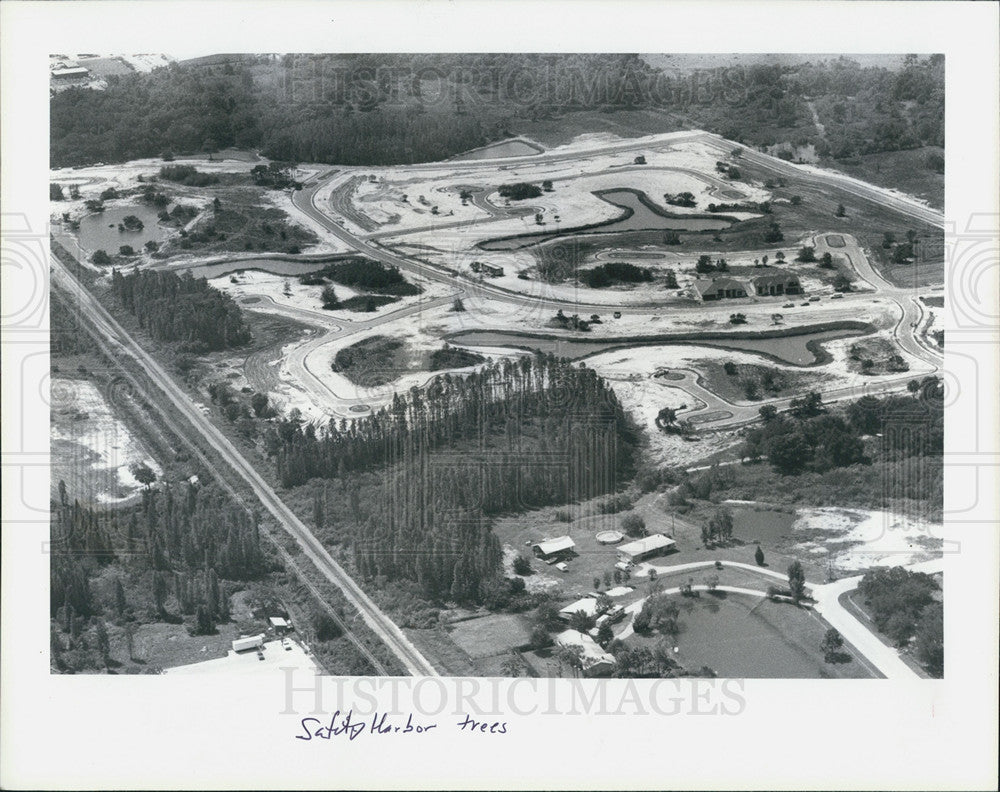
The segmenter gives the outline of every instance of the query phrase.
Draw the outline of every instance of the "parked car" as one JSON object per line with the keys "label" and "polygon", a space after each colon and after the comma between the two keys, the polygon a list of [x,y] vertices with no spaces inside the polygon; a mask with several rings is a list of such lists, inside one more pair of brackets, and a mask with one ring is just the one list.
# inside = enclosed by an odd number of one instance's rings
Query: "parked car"
{"label": "parked car", "polygon": [[790,302],[786,303],[781,307],[786,308],[792,308],[794,307],[794,303]]}
{"label": "parked car", "polygon": [[836,293],[832,295],[830,299],[841,299],[843,298],[843,294],[841,293]]}
{"label": "parked car", "polygon": [[805,301],[800,304],[802,306],[806,306],[807,308],[810,304],[809,301]]}
{"label": "parked car", "polygon": [[818,296],[813,296],[809,298],[809,302],[815,302],[820,301],[821,298]]}

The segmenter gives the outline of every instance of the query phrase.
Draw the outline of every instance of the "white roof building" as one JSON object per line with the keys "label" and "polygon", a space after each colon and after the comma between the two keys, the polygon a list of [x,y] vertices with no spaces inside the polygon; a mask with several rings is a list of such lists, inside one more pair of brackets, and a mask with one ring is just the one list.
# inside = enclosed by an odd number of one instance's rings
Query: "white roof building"
{"label": "white roof building", "polygon": [[281,617],[269,617],[269,621],[272,627],[276,629],[286,629],[290,626],[288,621]]}
{"label": "white roof building", "polygon": [[536,555],[543,558],[570,551],[575,548],[575,543],[571,537],[567,535],[558,538],[546,540],[537,543],[533,545],[533,550]]}
{"label": "white roof building", "polygon": [[614,656],[604,651],[590,636],[575,630],[567,630],[554,637],[556,644],[562,647],[579,647],[581,651],[581,662],[583,674],[588,677],[609,675],[613,670],[616,664]]}
{"label": "white roof building", "polygon": [[592,597],[588,597],[579,600],[565,607],[560,610],[560,617],[564,619],[569,620],[574,613],[581,611],[592,617],[596,616],[597,600]]}
{"label": "white roof building", "polygon": [[662,534],[654,534],[620,546],[618,550],[619,557],[622,561],[633,562],[639,561],[645,558],[663,553],[674,547],[676,542]]}
{"label": "white roof building", "polygon": [[252,649],[258,649],[263,646],[264,640],[264,634],[260,634],[255,636],[244,636],[232,641],[232,650],[235,652],[240,652]]}

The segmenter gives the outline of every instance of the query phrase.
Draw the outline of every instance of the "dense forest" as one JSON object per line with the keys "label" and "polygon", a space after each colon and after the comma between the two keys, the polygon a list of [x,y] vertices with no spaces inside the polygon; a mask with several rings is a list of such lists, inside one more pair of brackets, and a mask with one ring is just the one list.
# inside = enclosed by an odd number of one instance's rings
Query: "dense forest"
{"label": "dense forest", "polygon": [[228,599],[239,583],[259,578],[268,571],[268,563],[262,551],[258,525],[244,510],[236,507],[217,487],[188,484],[180,487],[164,484],[160,489],[146,489],[140,505],[128,509],[95,511],[67,499],[64,487],[60,487],[60,501],[53,504],[50,614],[54,621],[52,644],[53,665],[63,672],[108,666],[107,620],[128,628],[154,621],[180,623],[189,615],[193,634],[213,634],[216,624],[229,620]]}
{"label": "dense forest", "polygon": [[590,498],[613,490],[634,474],[636,436],[612,390],[593,371],[550,356],[538,356],[494,363],[465,377],[440,376],[423,391],[412,390],[372,417],[337,426],[332,422],[322,433],[292,421],[278,422],[265,442],[275,456],[281,484],[292,488],[314,478],[344,478],[357,472],[384,470],[382,493],[368,519],[358,524],[353,540],[356,565],[362,576],[418,581],[428,597],[479,602],[499,576],[501,555],[498,541],[489,528],[489,518],[495,514]]}
{"label": "dense forest", "polygon": [[243,319],[242,312],[229,296],[211,287],[205,278],[195,278],[188,270],[182,275],[167,271],[135,270],[126,275],[116,270],[112,273],[112,293],[122,307],[138,318],[141,327],[147,330],[155,340],[181,342],[185,351],[198,352],[219,350],[243,345],[250,340],[250,331]]}
{"label": "dense forest", "polygon": [[[694,125],[752,145],[815,143],[819,155],[840,157],[944,144],[944,58],[909,58],[900,69],[864,66],[845,58],[794,65],[765,64],[668,74],[635,55],[591,54],[355,55],[227,56],[171,65],[149,73],[109,77],[106,91],[72,87],[51,97],[51,163],[53,167],[212,151],[232,146],[257,149],[276,160],[381,165],[439,160],[520,131],[528,123],[578,112],[653,109],[665,111],[662,132]],[[811,109],[817,110],[826,130],[814,128]],[[583,119],[578,132],[588,131]]]}

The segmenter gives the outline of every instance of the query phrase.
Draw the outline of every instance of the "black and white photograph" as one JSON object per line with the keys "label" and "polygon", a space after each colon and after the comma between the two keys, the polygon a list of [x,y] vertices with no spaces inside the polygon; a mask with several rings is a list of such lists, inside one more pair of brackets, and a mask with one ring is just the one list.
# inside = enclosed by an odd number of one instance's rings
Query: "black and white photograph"
{"label": "black and white photograph", "polygon": [[[440,774],[419,781],[439,788],[738,786],[838,784],[822,767],[696,778],[708,746],[674,782],[637,757],[667,739],[712,740],[699,713],[720,714],[761,764],[783,765],[790,749],[830,709],[867,746],[866,707],[893,724],[910,711],[925,741],[950,685],[981,690],[995,713],[996,670],[970,676],[962,642],[976,640],[996,660],[996,377],[974,355],[996,358],[997,150],[957,149],[951,133],[960,124],[996,133],[996,49],[982,52],[982,116],[953,115],[954,36],[921,35],[921,49],[834,47],[821,35],[722,50],[704,30],[684,47],[616,46],[618,37],[573,48],[553,27],[550,50],[412,37],[378,48],[360,34],[335,47],[284,32],[271,48],[260,30],[241,47],[221,34],[154,49],[141,38],[61,36],[33,43],[37,119],[19,121],[46,161],[32,176],[43,213],[26,212],[4,189],[4,339],[36,345],[16,359],[18,392],[44,410],[31,420],[4,410],[4,491],[21,493],[37,581],[13,587],[4,563],[4,646],[19,640],[6,616],[31,599],[31,666],[55,688],[114,702],[135,727],[171,690],[197,704],[169,723],[259,736],[256,753],[337,763],[349,752],[450,755],[461,743],[564,776]],[[407,775],[317,777],[258,774],[243,762],[239,777],[303,788],[399,788]],[[575,748],[519,724],[555,728],[554,692],[567,693],[597,742]],[[565,767],[575,749],[587,765],[619,762],[612,717],[649,716],[625,773]],[[957,215],[945,186],[982,156],[967,197],[994,190],[993,201]],[[92,783],[153,788],[165,783],[106,757]],[[996,752],[935,782],[967,789],[995,783]],[[197,750],[213,775],[169,775],[174,788],[256,783],[226,778],[220,754]],[[793,700],[784,723],[749,720],[767,689]],[[238,697],[267,692],[259,724],[226,722]],[[303,4],[303,20],[336,17],[340,4]],[[904,749],[889,736],[887,772],[905,766]],[[903,784],[876,770],[845,785]],[[93,12],[142,14],[147,4],[117,3]],[[5,501],[5,546],[20,512]],[[836,751],[848,761],[854,739],[840,731]],[[17,149],[4,143],[4,178]]]}

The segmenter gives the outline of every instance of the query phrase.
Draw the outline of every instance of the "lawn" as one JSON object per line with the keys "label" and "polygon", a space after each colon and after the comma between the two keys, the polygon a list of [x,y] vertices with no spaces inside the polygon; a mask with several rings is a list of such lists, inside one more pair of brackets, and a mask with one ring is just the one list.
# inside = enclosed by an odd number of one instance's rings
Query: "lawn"
{"label": "lawn", "polygon": [[[871,678],[875,675],[858,658],[844,663],[825,663],[820,647],[828,625],[808,609],[746,596],[721,592],[715,595],[704,594],[695,598],[679,597],[681,633],[674,642],[679,651],[673,657],[691,671],[707,666],[723,677],[772,678]],[[642,636],[634,635],[627,640],[628,644],[654,646],[662,639],[660,635]]]}

